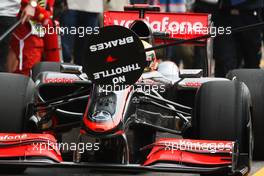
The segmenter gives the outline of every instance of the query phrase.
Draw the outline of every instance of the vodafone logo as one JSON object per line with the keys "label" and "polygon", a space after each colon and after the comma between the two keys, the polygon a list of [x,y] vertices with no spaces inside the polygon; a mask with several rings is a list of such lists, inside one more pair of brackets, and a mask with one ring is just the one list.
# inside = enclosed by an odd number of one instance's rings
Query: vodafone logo
{"label": "vodafone logo", "polygon": [[27,134],[23,134],[21,135],[6,135],[0,136],[0,141],[6,141],[19,140],[26,139],[28,137]]}
{"label": "vodafone logo", "polygon": [[47,78],[43,81],[46,83],[74,83],[72,82],[77,81],[80,79],[72,78]]}
{"label": "vodafone logo", "polygon": [[203,84],[200,82],[186,82],[185,85],[187,87],[191,87],[198,88]]}
{"label": "vodafone logo", "polygon": [[[172,19],[168,17],[163,17],[161,21],[150,21],[150,17],[146,17],[146,19],[150,25],[153,31],[169,31],[173,33],[185,33],[189,32],[197,33],[201,33],[201,31],[205,28],[207,28],[200,22],[194,22],[185,21],[179,22],[174,19]],[[116,20],[116,19],[112,22],[114,22],[114,25],[118,25],[123,26],[128,28],[130,25],[134,20]]]}

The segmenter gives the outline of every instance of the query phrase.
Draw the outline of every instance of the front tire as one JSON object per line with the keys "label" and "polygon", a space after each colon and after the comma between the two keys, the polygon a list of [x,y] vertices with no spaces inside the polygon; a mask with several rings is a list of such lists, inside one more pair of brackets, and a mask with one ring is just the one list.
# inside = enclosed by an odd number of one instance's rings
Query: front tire
{"label": "front tire", "polygon": [[[202,85],[198,91],[196,98],[195,107],[195,111],[193,120],[194,132],[196,138],[206,140],[220,140],[235,141],[238,143],[240,155],[238,159],[238,167],[242,167],[247,166],[250,171],[252,156],[252,136],[251,121],[250,106],[251,106],[249,90],[245,84],[237,81],[216,81],[214,82],[209,82]],[[243,153],[247,155],[246,157],[242,157]],[[220,175],[224,175],[228,173],[224,173]]]}
{"label": "front tire", "polygon": [[0,102],[1,100],[0,107],[0,112],[1,116],[0,121],[0,132],[5,133],[23,133],[26,129],[27,120],[29,119],[27,112],[27,108],[28,104],[33,102],[33,98],[34,88],[35,87],[34,83],[30,78],[23,75],[14,74],[6,73],[0,73]]}
{"label": "front tire", "polygon": [[263,140],[264,128],[264,79],[264,70],[258,69],[236,69],[238,70],[233,70],[228,73],[227,78],[232,79],[237,79],[237,80],[245,83],[248,87],[249,88],[252,100],[252,121],[253,125],[254,141],[254,145],[253,158],[259,160],[264,160],[264,144]]}
{"label": "front tire", "polygon": [[[0,73],[0,112],[1,116],[0,121],[0,133],[22,133],[27,131],[27,125],[29,117],[27,110],[28,104],[33,102],[33,98],[34,88],[35,87],[34,83],[30,78],[23,75],[14,74],[6,73]],[[25,171],[26,167],[11,167],[7,168],[3,168],[6,174],[20,174]]]}

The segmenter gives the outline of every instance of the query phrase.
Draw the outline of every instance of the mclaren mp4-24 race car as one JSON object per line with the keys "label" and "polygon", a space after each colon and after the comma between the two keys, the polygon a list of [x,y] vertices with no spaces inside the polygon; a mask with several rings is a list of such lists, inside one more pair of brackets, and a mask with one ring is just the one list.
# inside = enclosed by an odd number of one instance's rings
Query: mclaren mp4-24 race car
{"label": "mclaren mp4-24 race car", "polygon": [[[34,66],[30,77],[15,74],[5,73],[0,73],[0,131],[0,165],[12,171],[21,172],[30,167],[83,168],[94,170],[123,172],[154,172],[195,173],[203,175],[247,175],[250,171],[252,158],[264,159],[263,146],[261,139],[263,120],[262,120],[264,97],[261,90],[264,84],[264,72],[260,70],[235,70],[230,72],[226,78],[211,78],[206,53],[203,61],[204,69],[181,69],[171,61],[163,61],[157,58],[154,45],[159,46],[162,42],[201,46],[206,48],[209,44],[209,39],[189,40],[202,34],[179,34],[171,35],[170,30],[175,26],[196,28],[194,26],[210,27],[210,14],[187,14],[159,13],[159,7],[136,5],[126,7],[124,12],[104,12],[104,26],[97,35],[91,35],[83,45],[88,49],[81,59],[84,64],[78,65],[60,63],[42,62]],[[72,136],[74,143],[68,141],[68,136]]]}

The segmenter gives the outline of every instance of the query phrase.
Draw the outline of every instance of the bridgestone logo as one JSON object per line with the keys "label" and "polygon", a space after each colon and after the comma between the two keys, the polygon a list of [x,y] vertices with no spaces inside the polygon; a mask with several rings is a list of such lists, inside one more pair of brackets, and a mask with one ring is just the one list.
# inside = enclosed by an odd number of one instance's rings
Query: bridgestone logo
{"label": "bridgestone logo", "polygon": [[134,41],[134,40],[133,36],[130,36],[128,37],[115,40],[102,43],[100,43],[95,45],[91,45],[89,48],[91,52],[94,52],[107,49],[115,47],[120,46],[131,43],[135,42]]}

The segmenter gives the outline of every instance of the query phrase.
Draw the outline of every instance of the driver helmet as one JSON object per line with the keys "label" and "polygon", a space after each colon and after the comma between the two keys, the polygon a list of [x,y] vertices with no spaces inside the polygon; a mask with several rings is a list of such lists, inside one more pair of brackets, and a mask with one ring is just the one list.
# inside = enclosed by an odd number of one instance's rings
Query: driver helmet
{"label": "driver helmet", "polygon": [[[146,72],[150,71],[157,70],[158,65],[158,61],[156,57],[156,54],[154,50],[150,51],[147,51],[146,54],[147,67],[143,70]],[[147,48],[151,48],[153,46],[147,42],[143,40],[141,40],[145,49]]]}
{"label": "driver helmet", "polygon": [[158,66],[158,67],[157,71],[163,75],[164,76],[170,79],[171,80],[176,81],[180,80],[180,76],[179,73],[180,71],[178,67],[174,62],[170,61],[163,61],[165,62],[161,62]]}

